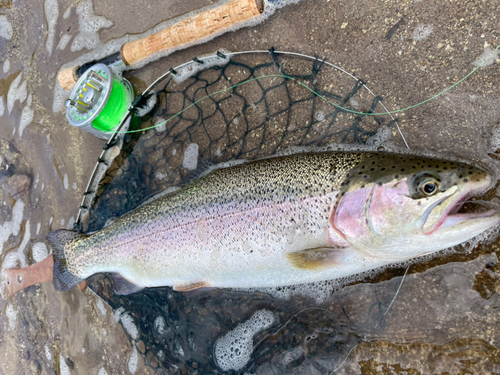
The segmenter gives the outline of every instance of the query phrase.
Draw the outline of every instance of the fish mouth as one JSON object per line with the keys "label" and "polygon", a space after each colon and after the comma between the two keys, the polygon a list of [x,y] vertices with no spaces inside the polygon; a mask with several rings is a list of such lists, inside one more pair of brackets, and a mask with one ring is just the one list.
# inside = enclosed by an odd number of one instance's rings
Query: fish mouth
{"label": "fish mouth", "polygon": [[443,198],[430,207],[425,214],[424,224],[422,226],[422,232],[426,235],[431,235],[439,229],[442,228],[452,227],[466,221],[489,218],[500,212],[498,209],[487,209],[486,205],[491,202],[475,201],[470,200],[473,194],[469,193],[461,194],[452,204],[451,203],[440,219],[430,230],[424,230],[424,227],[431,211],[448,199],[451,196],[447,196]]}

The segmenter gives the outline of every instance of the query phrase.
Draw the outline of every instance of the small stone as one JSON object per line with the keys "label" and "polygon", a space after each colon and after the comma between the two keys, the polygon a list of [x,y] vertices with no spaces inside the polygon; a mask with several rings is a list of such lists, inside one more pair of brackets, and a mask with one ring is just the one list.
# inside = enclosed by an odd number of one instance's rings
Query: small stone
{"label": "small stone", "polygon": [[348,22],[346,22],[341,25],[341,29],[345,29],[348,25]]}

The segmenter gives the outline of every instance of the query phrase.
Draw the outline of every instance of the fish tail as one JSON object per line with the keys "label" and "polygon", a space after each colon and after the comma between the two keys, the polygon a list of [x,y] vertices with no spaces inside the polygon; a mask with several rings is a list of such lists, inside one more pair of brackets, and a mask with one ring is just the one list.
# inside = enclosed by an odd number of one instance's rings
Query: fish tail
{"label": "fish tail", "polygon": [[69,270],[65,252],[64,251],[66,244],[80,238],[88,236],[83,234],[69,230],[60,229],[53,232],[48,235],[47,238],[52,244],[52,250],[54,263],[53,268],[53,284],[56,290],[61,291],[66,291],[70,290],[75,286],[79,284],[83,279],[74,274]]}

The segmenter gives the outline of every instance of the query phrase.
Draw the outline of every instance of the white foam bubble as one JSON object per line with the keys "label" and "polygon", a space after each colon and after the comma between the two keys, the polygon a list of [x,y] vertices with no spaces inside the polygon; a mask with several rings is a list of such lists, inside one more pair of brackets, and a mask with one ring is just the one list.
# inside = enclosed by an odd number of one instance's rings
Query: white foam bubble
{"label": "white foam bubble", "polygon": [[269,327],[273,324],[275,319],[272,312],[264,309],[258,311],[247,321],[238,325],[235,329],[227,333],[215,343],[215,349],[214,353],[217,364],[223,371],[234,370],[239,370],[247,364],[253,351],[253,336],[260,331]]}
{"label": "white foam bubble", "polygon": [[127,313],[125,311],[123,308],[120,308],[115,311],[114,316],[114,320],[117,322],[121,321],[123,326],[126,331],[132,338],[132,339],[136,340],[138,336],[138,330],[136,326],[132,317]]}
{"label": "white foam bubble", "polygon": [[315,113],[315,117],[316,121],[320,122],[324,120],[325,118],[324,112],[322,111],[318,111]]}
{"label": "white foam bubble", "polygon": [[99,298],[96,304],[97,307],[101,313],[101,314],[105,316],[107,313],[107,311],[104,305],[104,304],[100,298]]}
{"label": "white foam bubble", "polygon": [[67,34],[63,34],[59,40],[56,49],[60,50],[64,50],[71,39],[72,37],[72,35]]}
{"label": "white foam bubble", "polygon": [[162,180],[166,177],[167,177],[167,175],[158,171],[157,173],[156,171],[155,178],[161,181]]}
{"label": "white foam bubble", "polygon": [[166,126],[165,119],[161,118],[157,118],[154,123],[155,126],[159,124],[162,124],[158,126],[154,129],[158,132],[162,132],[166,131]]}
{"label": "white foam bubble", "polygon": [[46,44],[45,42],[46,49],[50,57],[52,52],[54,43],[56,22],[59,15],[58,0],[45,0],[44,5],[44,11],[46,18],[48,33],[47,31]]}
{"label": "white foam bubble", "polygon": [[59,355],[60,367],[60,375],[70,375],[71,373],[69,368],[62,354]]}
{"label": "white foam bubble", "polygon": [[3,73],[7,73],[10,69],[10,59],[6,59],[3,65]]}
{"label": "white foam bubble", "polygon": [[138,360],[138,353],[136,348],[134,347],[133,351],[130,357],[128,364],[128,368],[130,373],[134,375],[137,370]]}
{"label": "white foam bubble", "polygon": [[65,11],[63,14],[63,19],[68,19],[71,13],[71,8],[73,7],[69,6]]}
{"label": "white foam bubble", "polygon": [[157,96],[153,93],[148,99],[145,104],[137,109],[137,116],[140,117],[144,116],[152,110],[155,105],[157,101]]}
{"label": "white foam bubble", "polygon": [[108,375],[108,374],[104,368],[102,367],[101,367],[98,372],[98,375]]}
{"label": "white foam bubble", "polygon": [[10,23],[5,15],[0,15],[0,37],[2,37],[8,40],[10,40],[11,39],[13,35],[13,31],[11,23]]}
{"label": "white foam bubble", "polygon": [[500,128],[493,130],[492,135],[490,142],[490,147],[492,152],[496,152],[496,151],[500,150]]}
{"label": "white foam bubble", "polygon": [[68,221],[66,225],[66,229],[73,229],[73,228],[75,221],[74,217],[71,217]]}
{"label": "white foam bubble", "polygon": [[366,144],[375,146],[379,146],[384,142],[388,141],[392,136],[392,132],[390,128],[384,125],[377,130],[376,134],[372,136],[367,139]]}
{"label": "white foam bubble", "polygon": [[[27,267],[27,258],[25,252],[25,248],[30,239],[30,230],[29,221],[26,223],[24,236],[21,242],[18,246],[18,250],[9,252],[5,257],[1,264],[0,273],[0,295],[5,296],[6,288],[5,290],[6,278],[4,270],[10,268],[15,268],[20,261],[22,267]],[[8,240],[11,235],[18,236],[23,217],[24,207],[24,203],[21,201],[17,201],[12,210],[12,217],[11,221],[5,221],[0,227],[0,249],[3,249],[4,245]]]}
{"label": "white foam bubble", "polygon": [[500,50],[494,50],[486,43],[484,47],[484,51],[482,55],[474,62],[474,65],[478,67],[483,67],[491,65],[499,58],[500,54]]}
{"label": "white foam bubble", "polygon": [[159,334],[163,334],[165,326],[165,320],[162,316],[158,316],[155,320],[154,322],[154,326],[156,330],[157,330]]}
{"label": "white foam bubble", "polygon": [[71,51],[74,52],[78,51],[84,48],[91,50],[95,48],[101,44],[98,31],[103,28],[110,28],[114,23],[102,16],[96,16],[93,9],[92,1],[88,0],[87,1],[83,1],[78,4],[76,11],[79,16],[79,34],[75,37],[71,46]]}
{"label": "white foam bubble", "polygon": [[39,262],[43,260],[49,255],[47,247],[45,243],[39,242],[40,243],[36,243],[32,246],[32,250],[33,258],[35,262]]}
{"label": "white foam bubble", "polygon": [[4,95],[0,96],[0,117],[4,115],[5,109],[4,96],[2,96]]}
{"label": "white foam bubble", "polygon": [[199,148],[198,144],[194,143],[190,143],[192,144],[189,144],[184,152],[184,157],[182,165],[185,168],[191,170],[195,170],[197,167],[198,162]]}
{"label": "white foam bubble", "polygon": [[7,106],[9,114],[12,110],[16,101],[19,101],[21,105],[26,99],[27,97],[27,81],[23,81],[21,84],[22,75],[22,71],[13,81],[10,86],[7,95]]}
{"label": "white foam bubble", "polygon": [[23,201],[19,200],[15,203],[15,204],[12,210],[12,234],[16,236],[19,232],[24,212],[24,207],[25,205]]}
{"label": "white foam bubble", "polygon": [[8,327],[8,331],[14,331],[16,327],[17,315],[17,310],[11,305],[13,304],[8,304],[8,305],[5,311],[6,317],[8,321],[9,326]]}
{"label": "white foam bubble", "polygon": [[45,344],[44,348],[45,350],[45,354],[48,362],[52,362],[52,354],[49,348]]}
{"label": "white foam bubble", "polygon": [[293,296],[297,295],[304,296],[308,296],[314,299],[317,303],[321,303],[328,299],[332,294],[343,286],[351,282],[351,278],[343,278],[341,279],[327,280],[316,282],[301,284],[278,287],[269,287],[259,288],[239,289],[239,290],[251,292],[262,292],[267,293],[276,298],[284,299],[288,299]]}
{"label": "white foam bubble", "polygon": [[434,29],[433,25],[427,24],[429,25],[424,24],[420,24],[414,29],[413,34],[413,39],[416,41],[420,41],[424,40],[432,33]]}
{"label": "white foam bubble", "polygon": [[34,115],[34,109],[31,108],[32,100],[32,95],[30,92],[27,99],[27,103],[23,109],[20,120],[19,131],[19,137],[22,137],[23,132],[26,127],[33,121]]}

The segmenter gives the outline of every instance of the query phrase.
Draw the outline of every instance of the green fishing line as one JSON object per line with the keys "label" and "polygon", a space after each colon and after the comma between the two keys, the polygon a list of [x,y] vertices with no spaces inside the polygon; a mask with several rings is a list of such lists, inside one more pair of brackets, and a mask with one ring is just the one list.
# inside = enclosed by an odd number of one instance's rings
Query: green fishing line
{"label": "green fishing line", "polygon": [[[296,82],[324,101],[342,110],[342,111],[354,114],[366,116],[377,116],[386,115],[404,112],[404,111],[415,108],[428,102],[442,95],[456,86],[465,80],[479,69],[481,66],[477,66],[464,77],[452,85],[446,88],[439,93],[417,104],[409,106],[405,108],[394,111],[375,113],[360,112],[343,107],[329,100],[305,84],[292,77],[284,75],[276,74],[265,75],[263,76],[250,79],[213,93],[209,94],[194,102],[176,114],[164,121],[153,126],[141,129],[124,131],[122,132],[116,132],[116,134],[125,134],[145,131],[162,126],[205,99],[210,97],[233,89],[241,85],[265,78],[285,78]],[[500,48],[500,45],[493,50],[496,51]]]}
{"label": "green fishing line", "polygon": [[97,118],[92,121],[92,126],[98,130],[105,132],[110,132],[119,124],[127,111],[130,100],[128,98],[128,92],[122,82],[113,76],[113,82],[111,92],[105,107],[102,109]]}

